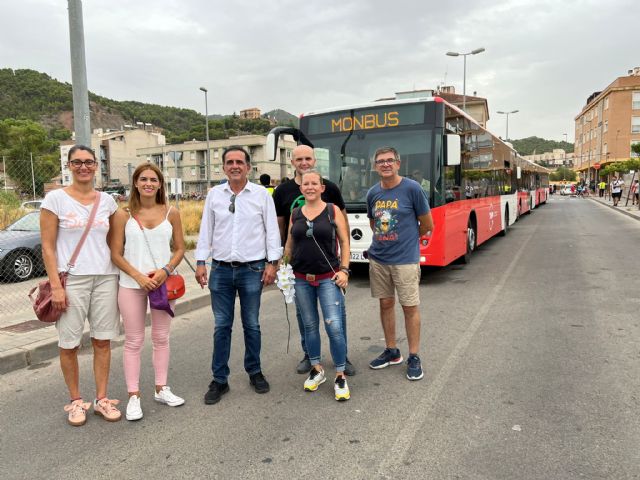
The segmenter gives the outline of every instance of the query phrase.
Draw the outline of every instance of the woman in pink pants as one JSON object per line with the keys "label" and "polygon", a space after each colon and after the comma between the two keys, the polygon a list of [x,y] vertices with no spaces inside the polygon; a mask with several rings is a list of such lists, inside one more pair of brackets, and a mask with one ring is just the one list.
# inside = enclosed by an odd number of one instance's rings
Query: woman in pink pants
{"label": "woman in pink pants", "polygon": [[[171,275],[184,256],[185,248],[180,215],[177,209],[167,205],[163,174],[155,164],[142,164],[137,167],[132,176],[132,187],[128,209],[121,209],[115,214],[111,234],[111,251],[112,261],[120,270],[118,301],[125,329],[124,368],[129,398],[126,413],[127,420],[139,420],[143,417],[139,387],[140,360],[145,334],[145,319],[148,301],[148,292],[157,288]],[[169,347],[169,335],[171,316],[165,311],[151,309],[153,355],[152,360],[155,373],[155,401],[172,406],[184,405],[184,400],[173,393],[167,385],[167,376],[170,352]],[[173,256],[170,248],[173,240]]]}

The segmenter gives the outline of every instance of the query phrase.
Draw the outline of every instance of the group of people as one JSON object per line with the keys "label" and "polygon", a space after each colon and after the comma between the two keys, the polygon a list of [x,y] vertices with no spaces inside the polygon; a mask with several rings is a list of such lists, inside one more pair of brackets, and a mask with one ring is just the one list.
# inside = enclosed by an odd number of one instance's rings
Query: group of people
{"label": "group of people", "polygon": [[[260,303],[263,286],[273,283],[280,263],[291,264],[295,278],[295,303],[303,357],[295,371],[307,375],[302,388],[313,393],[327,378],[321,356],[320,311],[328,338],[335,371],[334,396],[337,401],[349,400],[351,394],[346,377],[357,373],[348,356],[346,295],[350,274],[349,226],[343,199],[338,187],[314,170],[316,160],[312,148],[301,144],[291,154],[296,177],[279,185],[273,193],[247,179],[252,166],[249,152],[235,145],[224,150],[222,162],[227,181],[210,189],[205,200],[196,250],[196,281],[210,291],[214,320],[212,378],[204,398],[205,405],[218,403],[229,390],[231,337],[236,297],[239,297],[245,348],[244,367],[255,393],[264,394],[271,390],[261,365]],[[68,163],[73,180],[70,186],[48,193],[42,206],[41,221],[44,262],[53,291],[53,306],[63,312],[56,325],[59,335],[60,365],[69,391],[68,422],[75,427],[84,424],[90,407],[107,421],[121,420],[118,402],[107,395],[111,356],[110,341],[117,336],[121,314],[125,331],[124,370],[129,399],[125,417],[135,421],[143,417],[139,377],[149,292],[161,286],[181,262],[185,249],[179,210],[168,206],[162,172],[154,165],[144,163],[135,169],[128,206],[120,208],[108,194],[96,192],[93,185],[97,164],[93,150],[79,145],[69,150]],[[419,238],[434,229],[427,197],[419,183],[399,175],[401,160],[395,148],[383,147],[376,151],[371,161],[381,180],[367,192],[367,213],[374,236],[368,252],[372,297],[379,299],[381,321],[386,344],[383,352],[368,364],[373,370],[401,364],[404,360],[396,342],[395,295],[403,309],[408,343],[406,378],[419,381],[424,375],[419,355],[420,332],[419,297]],[[169,337],[172,311],[151,309],[151,333],[155,379],[154,400],[173,407],[186,402],[168,387]],[[78,349],[82,339],[85,318],[89,322],[96,388],[94,403],[83,401],[79,386]],[[74,265],[68,264],[88,222],[95,202],[100,205]],[[68,271],[70,276],[63,287],[59,274]]]}

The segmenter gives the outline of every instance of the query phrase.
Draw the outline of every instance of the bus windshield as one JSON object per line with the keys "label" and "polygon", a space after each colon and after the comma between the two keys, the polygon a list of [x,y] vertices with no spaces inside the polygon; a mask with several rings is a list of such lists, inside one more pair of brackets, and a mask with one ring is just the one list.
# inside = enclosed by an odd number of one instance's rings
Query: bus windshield
{"label": "bus windshield", "polygon": [[401,157],[400,175],[419,181],[430,200],[433,200],[433,193],[441,190],[438,180],[441,176],[434,157],[432,128],[421,124],[420,129],[375,129],[309,137],[315,148],[316,167],[322,175],[338,185],[343,195],[348,212],[366,212],[366,195],[369,188],[380,180],[372,165],[372,160],[375,150],[386,145],[397,149]]}

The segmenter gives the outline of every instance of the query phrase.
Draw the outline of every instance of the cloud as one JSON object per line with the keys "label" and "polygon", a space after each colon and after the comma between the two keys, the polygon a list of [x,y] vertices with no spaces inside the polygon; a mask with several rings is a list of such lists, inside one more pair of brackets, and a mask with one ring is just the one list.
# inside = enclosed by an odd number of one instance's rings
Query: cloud
{"label": "cloud", "polygon": [[[633,0],[611,0],[605,5],[594,0],[534,0],[437,2],[433,0],[370,0],[307,2],[285,0],[224,2],[219,0],[113,0],[109,2],[83,2],[89,89],[109,98],[133,100],[204,110],[204,101],[200,86],[209,88],[209,112],[230,113],[253,105],[265,110],[280,107],[295,114],[327,107],[366,102],[411,88],[433,88],[446,82],[462,93],[463,59],[444,56],[447,50],[466,52],[482,46],[487,51],[467,58],[467,91],[488,98],[491,118],[489,128],[502,136],[505,119],[495,111],[520,109],[510,120],[510,137],[517,138],[533,135],[561,139],[564,132],[573,138],[573,119],[592,92],[603,88],[638,62],[632,34],[640,7]],[[0,28],[0,56],[9,68],[33,68],[65,81],[70,81],[67,4],[58,0],[25,0],[4,5]]]}

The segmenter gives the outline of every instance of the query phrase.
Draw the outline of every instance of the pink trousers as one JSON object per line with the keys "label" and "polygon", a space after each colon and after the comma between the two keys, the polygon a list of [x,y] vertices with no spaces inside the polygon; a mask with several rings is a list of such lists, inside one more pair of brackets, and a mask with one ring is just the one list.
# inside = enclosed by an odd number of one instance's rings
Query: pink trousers
{"label": "pink trousers", "polygon": [[[120,286],[118,294],[118,303],[124,326],[125,333],[124,356],[124,371],[128,392],[134,392],[139,391],[139,385],[141,354],[144,342],[145,332],[145,319],[148,303],[147,292],[142,289],[133,289]],[[170,353],[169,342],[171,317],[167,312],[151,309],[151,337],[153,350],[152,361],[155,373],[155,385],[166,385]]]}

